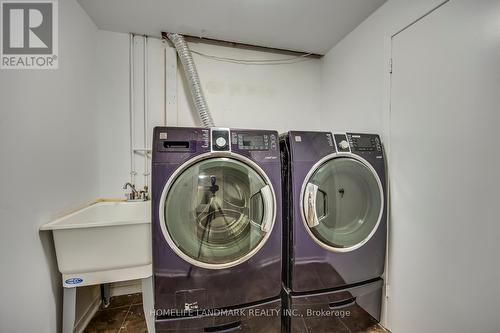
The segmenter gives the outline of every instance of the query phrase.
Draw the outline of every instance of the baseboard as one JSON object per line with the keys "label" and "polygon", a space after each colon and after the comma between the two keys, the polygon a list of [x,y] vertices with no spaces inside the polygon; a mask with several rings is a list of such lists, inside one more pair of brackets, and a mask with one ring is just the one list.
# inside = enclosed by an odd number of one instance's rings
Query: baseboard
{"label": "baseboard", "polygon": [[74,328],[74,332],[77,333],[82,333],[85,329],[99,308],[101,303],[101,298],[99,294],[91,303],[87,309],[82,316],[78,319],[76,319],[77,321]]}

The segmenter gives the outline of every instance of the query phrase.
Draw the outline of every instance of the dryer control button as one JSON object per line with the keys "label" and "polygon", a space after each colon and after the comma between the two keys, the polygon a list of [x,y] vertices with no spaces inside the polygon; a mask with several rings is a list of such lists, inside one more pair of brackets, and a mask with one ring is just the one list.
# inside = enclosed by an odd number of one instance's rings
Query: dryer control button
{"label": "dryer control button", "polygon": [[339,147],[344,150],[347,150],[349,148],[349,144],[346,140],[342,140],[339,144]]}
{"label": "dryer control button", "polygon": [[217,146],[221,148],[226,146],[227,142],[225,138],[221,137],[218,137],[215,142]]}

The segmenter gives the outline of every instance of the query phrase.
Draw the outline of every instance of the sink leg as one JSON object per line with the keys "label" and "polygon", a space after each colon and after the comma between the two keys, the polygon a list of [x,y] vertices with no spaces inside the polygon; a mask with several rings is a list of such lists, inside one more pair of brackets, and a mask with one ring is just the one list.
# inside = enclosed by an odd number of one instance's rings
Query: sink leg
{"label": "sink leg", "polygon": [[75,320],[76,293],[76,288],[74,287],[72,288],[63,288],[64,293],[63,294],[63,322],[62,333],[73,333]]}
{"label": "sink leg", "polygon": [[153,279],[151,275],[150,277],[142,279],[142,288],[143,308],[145,316],[147,328],[149,333],[155,333],[155,324],[154,307],[153,284]]}
{"label": "sink leg", "polygon": [[101,290],[101,294],[102,304],[104,308],[107,308],[109,306],[110,302],[110,285],[109,283],[105,283],[100,285]]}

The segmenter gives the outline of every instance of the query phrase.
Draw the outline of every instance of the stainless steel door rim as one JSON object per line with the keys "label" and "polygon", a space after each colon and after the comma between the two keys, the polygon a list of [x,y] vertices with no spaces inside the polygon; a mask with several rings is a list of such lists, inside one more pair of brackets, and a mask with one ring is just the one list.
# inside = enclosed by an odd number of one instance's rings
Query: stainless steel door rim
{"label": "stainless steel door rim", "polygon": [[[376,171],[370,163],[361,157],[352,153],[346,153],[334,153],[324,157],[314,164],[307,174],[303,183],[300,196],[300,211],[303,224],[309,234],[314,241],[323,248],[333,252],[349,252],[358,249],[371,239],[377,230],[380,224],[384,209],[384,196],[382,184]],[[375,180],[378,187],[380,199],[379,210],[376,222],[370,233],[360,241],[351,246],[345,247],[338,247],[332,246],[319,239],[311,230],[313,228],[320,224],[321,219],[318,219],[316,212],[311,212],[311,209],[316,209],[315,203],[310,202],[314,196],[315,201],[316,199],[316,192],[306,198],[307,191],[313,189],[318,190],[316,186],[311,186],[310,180],[316,172],[317,170],[330,161],[339,158],[343,158],[355,160],[368,170],[370,174]]]}
{"label": "stainless steel door rim", "polygon": [[[191,264],[200,267],[210,269],[222,269],[232,267],[242,263],[249,259],[259,251],[265,244],[275,224],[276,212],[276,198],[274,189],[268,177],[262,169],[253,161],[241,155],[228,152],[213,152],[200,155],[182,164],[171,176],[164,187],[160,198],[159,215],[161,229],[166,241],[175,253],[180,257]],[[167,226],[165,208],[169,193],[173,185],[178,178],[191,167],[197,163],[217,158],[220,159],[226,159],[227,162],[237,162],[241,164],[258,175],[261,179],[265,186],[260,189],[263,207],[261,229],[263,236],[255,247],[252,248],[249,252],[235,260],[223,263],[209,263],[196,259],[182,251],[171,236]],[[184,198],[184,200],[193,200],[190,198]]]}

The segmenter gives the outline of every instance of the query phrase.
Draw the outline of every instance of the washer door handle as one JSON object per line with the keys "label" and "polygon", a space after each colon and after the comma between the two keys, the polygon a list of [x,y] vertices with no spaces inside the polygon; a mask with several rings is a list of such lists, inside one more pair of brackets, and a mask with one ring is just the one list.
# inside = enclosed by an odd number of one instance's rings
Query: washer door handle
{"label": "washer door handle", "polygon": [[273,196],[270,186],[266,185],[260,190],[262,198],[263,204],[263,217],[261,226],[261,230],[266,233],[271,231],[273,222],[274,211]]}
{"label": "washer door handle", "polygon": [[316,184],[308,183],[305,190],[303,201],[303,205],[304,213],[307,224],[310,228],[317,226],[319,223],[319,221],[316,210],[316,201],[317,193],[319,188]]}

